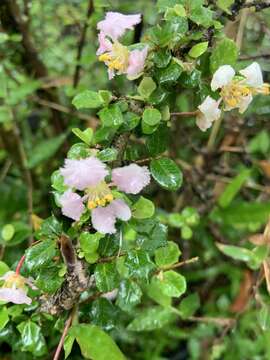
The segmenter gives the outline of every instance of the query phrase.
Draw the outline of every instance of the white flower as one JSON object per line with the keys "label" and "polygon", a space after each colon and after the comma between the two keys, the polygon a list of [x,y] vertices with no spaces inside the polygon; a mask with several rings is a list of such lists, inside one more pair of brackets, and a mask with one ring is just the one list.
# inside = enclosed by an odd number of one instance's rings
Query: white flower
{"label": "white flower", "polygon": [[212,123],[219,118],[221,114],[221,109],[220,111],[219,106],[221,99],[217,101],[212,98],[208,95],[207,97],[200,106],[198,106],[199,111],[197,116],[196,119],[196,123],[199,128],[203,131],[205,131],[212,126]]}
{"label": "white flower", "polygon": [[220,94],[222,99],[224,103],[224,110],[227,111],[238,108],[240,113],[245,112],[252,100],[255,94],[259,94],[269,95],[269,85],[263,83],[263,79],[261,69],[258,63],[255,62],[250,65],[244,69],[240,70],[240,74],[245,78],[235,77],[235,72],[233,68],[229,65],[224,65],[220,67],[214,74],[211,83],[211,87],[213,91],[221,88]]}
{"label": "white flower", "polygon": [[239,71],[240,73],[241,74],[246,78],[245,83],[250,86],[255,88],[260,87],[263,85],[263,79],[262,72],[260,66],[257,62],[253,62],[252,64],[245,68]]}
{"label": "white flower", "polygon": [[32,299],[27,296],[27,289],[26,284],[30,286],[31,288],[36,289],[31,278],[25,278],[19,274],[12,271],[8,271],[7,273],[3,275],[0,279],[5,281],[4,285],[0,289],[0,300],[2,301],[11,302],[15,304],[24,304],[31,305]]}
{"label": "white flower", "polygon": [[230,83],[235,75],[235,72],[233,68],[229,65],[222,65],[224,66],[220,66],[216,72],[214,74],[211,83],[211,89],[214,91],[225,86],[226,85]]}

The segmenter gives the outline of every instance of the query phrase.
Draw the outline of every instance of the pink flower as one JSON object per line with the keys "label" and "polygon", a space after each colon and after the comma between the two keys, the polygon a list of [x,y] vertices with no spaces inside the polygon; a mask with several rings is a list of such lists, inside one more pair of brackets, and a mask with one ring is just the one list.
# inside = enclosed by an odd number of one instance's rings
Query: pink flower
{"label": "pink flower", "polygon": [[124,34],[126,30],[131,29],[133,29],[136,24],[140,23],[141,19],[141,15],[140,14],[130,15],[124,15],[120,13],[116,12],[107,12],[105,18],[105,20],[100,21],[97,25],[98,30],[99,30],[105,34],[103,35],[109,36],[112,40],[116,40]]}
{"label": "pink flower", "polygon": [[83,159],[76,160],[66,159],[65,162],[64,167],[60,169],[60,173],[64,178],[64,183],[68,186],[73,187],[79,190],[83,190],[90,186],[94,186],[104,179],[108,175],[108,171],[104,163],[94,157],[91,157]]}
{"label": "pink flower", "polygon": [[83,204],[83,198],[69,189],[60,197],[59,202],[62,208],[62,213],[66,216],[76,221],[78,221],[80,218],[85,209],[84,205]]}
{"label": "pink flower", "polygon": [[106,38],[106,35],[102,32],[100,32],[98,36],[99,46],[99,47],[96,53],[98,55],[100,55],[106,52],[110,52],[112,49],[112,44],[110,40]]}
{"label": "pink flower", "polygon": [[12,271],[9,271],[1,277],[0,276],[0,280],[4,280],[5,282],[2,288],[0,288],[0,300],[2,301],[11,302],[15,304],[27,304],[27,305],[31,304],[32,300],[31,298],[27,296],[27,289],[26,284],[30,286],[31,288],[36,289],[33,283],[32,279],[25,278],[18,274]]}
{"label": "pink flower", "polygon": [[139,50],[134,50],[130,52],[129,57],[129,62],[128,67],[126,72],[129,77],[136,77],[141,74],[144,68],[145,62],[147,55],[148,51],[148,47],[147,46],[143,48],[145,49]]}
{"label": "pink flower", "polygon": [[136,164],[131,164],[125,167],[117,168],[113,169],[112,173],[112,177],[113,183],[117,186],[119,190],[132,194],[137,194],[146,186],[150,183],[150,172],[146,166],[141,167]]}
{"label": "pink flower", "polygon": [[30,305],[32,301],[32,299],[31,298],[27,296],[27,292],[21,289],[11,288],[0,288],[0,300],[2,301],[11,302],[15,304],[25,304]]}
{"label": "pink flower", "polygon": [[121,199],[116,199],[111,202],[108,206],[104,207],[98,207],[92,210],[92,223],[94,228],[101,233],[106,234],[112,234],[116,232],[115,223],[117,219],[123,220],[124,221],[128,221],[131,217],[131,211],[127,204]]}

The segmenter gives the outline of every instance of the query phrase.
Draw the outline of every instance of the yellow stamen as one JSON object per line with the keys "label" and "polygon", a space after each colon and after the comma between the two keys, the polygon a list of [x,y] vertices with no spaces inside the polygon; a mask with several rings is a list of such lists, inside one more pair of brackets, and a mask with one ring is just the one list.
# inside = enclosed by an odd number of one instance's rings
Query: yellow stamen
{"label": "yellow stamen", "polygon": [[87,204],[88,209],[92,210],[93,209],[97,207],[96,203],[94,202],[96,201],[89,200]]}
{"label": "yellow stamen", "polygon": [[106,201],[111,202],[114,198],[112,194],[109,194],[104,197]]}
{"label": "yellow stamen", "polygon": [[107,53],[100,55],[98,59],[100,60],[98,61],[104,62],[111,61],[112,58],[111,55],[110,55]]}

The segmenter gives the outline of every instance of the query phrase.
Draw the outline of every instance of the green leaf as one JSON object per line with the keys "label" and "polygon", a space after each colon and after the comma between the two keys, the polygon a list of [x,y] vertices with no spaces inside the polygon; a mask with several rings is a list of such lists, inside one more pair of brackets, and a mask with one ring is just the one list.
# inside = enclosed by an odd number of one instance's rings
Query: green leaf
{"label": "green leaf", "polygon": [[236,260],[238,260],[246,262],[252,261],[254,259],[254,255],[252,251],[245,248],[240,247],[231,245],[225,245],[220,243],[216,243],[217,246],[220,251],[224,254]]}
{"label": "green leaf", "polygon": [[208,42],[202,42],[193,46],[190,50],[188,54],[190,56],[193,58],[197,58],[203,54],[204,53],[205,53],[208,47]]}
{"label": "green leaf", "polygon": [[127,279],[128,280],[123,280],[120,284],[116,304],[124,311],[128,312],[132,310],[135,306],[141,302],[142,292],[138,284],[135,282],[131,280]]}
{"label": "green leaf", "polygon": [[142,120],[143,118],[143,122],[150,126],[156,126],[160,122],[162,117],[160,111],[156,109],[152,108],[149,108],[144,110]]}
{"label": "green leaf", "polygon": [[58,238],[61,235],[62,231],[62,225],[54,215],[51,216],[43,221],[40,228],[39,233],[40,236],[44,236],[48,238],[48,237],[54,239]]}
{"label": "green leaf", "polygon": [[203,4],[204,2],[200,0],[193,0],[191,1],[187,0],[186,3],[187,11],[189,19],[197,24],[197,25],[201,25],[207,28],[211,25],[213,24],[212,15],[213,17],[213,11],[212,11],[208,8],[204,7]]}
{"label": "green leaf", "polygon": [[104,127],[119,127],[123,122],[123,116],[121,111],[119,105],[115,104],[113,104],[104,109],[100,110],[98,114]]}
{"label": "green leaf", "polygon": [[10,270],[9,267],[5,262],[1,261],[0,262],[0,276],[2,276],[7,272]]}
{"label": "green leaf", "polygon": [[149,285],[147,285],[146,290],[148,296],[153,300],[160,305],[161,305],[164,307],[170,307],[171,305],[172,299],[171,297],[166,295],[161,291],[160,286],[160,281],[157,281],[155,277],[152,277],[151,281]]}
{"label": "green leaf", "polygon": [[251,174],[251,170],[249,169],[243,169],[231,182],[231,183],[227,185],[225,189],[221,195],[218,200],[219,205],[224,208],[228,207],[237,194],[238,194],[242,187],[249,178]]}
{"label": "green leaf", "polygon": [[225,65],[229,65],[234,66],[237,60],[239,51],[234,41],[228,38],[224,38],[224,39],[218,42],[214,48],[210,57],[210,68],[213,74],[220,66]]}
{"label": "green leaf", "polygon": [[149,218],[153,216],[155,212],[155,207],[152,201],[151,201],[147,199],[142,196],[141,195],[139,199],[132,207],[132,216],[137,219],[144,219]]}
{"label": "green leaf", "polygon": [[2,330],[6,326],[9,321],[9,313],[8,309],[4,306],[5,307],[1,307],[0,312],[0,330]]}
{"label": "green leaf", "polygon": [[66,137],[66,134],[62,134],[57,137],[52,138],[48,140],[44,140],[38,143],[35,147],[31,149],[31,154],[29,154],[28,159],[28,168],[31,169],[35,167],[45,161],[51,158],[57,151],[63,143]]}
{"label": "green leaf", "polygon": [[57,170],[53,172],[51,176],[51,181],[53,189],[54,189],[61,193],[65,192],[68,188],[64,183],[64,177],[61,175],[60,170]]}
{"label": "green leaf", "polygon": [[11,240],[15,233],[15,229],[13,225],[11,224],[7,224],[2,228],[1,235],[4,241],[8,241],[7,242]]}
{"label": "green leaf", "polygon": [[147,99],[152,93],[156,88],[157,87],[155,83],[151,77],[144,77],[140,83],[138,87],[138,93],[145,99]]}
{"label": "green leaf", "polygon": [[132,130],[137,127],[140,122],[140,116],[132,112],[128,112],[130,111],[127,112],[123,114],[124,119],[124,123],[122,125],[120,129],[122,132],[126,132]]}
{"label": "green leaf", "polygon": [[258,315],[258,321],[260,326],[263,331],[266,331],[270,329],[270,314],[269,307],[265,305],[259,310]]}
{"label": "green leaf", "polygon": [[157,7],[160,13],[161,12],[165,12],[168,8],[172,8],[176,5],[179,4],[179,0],[158,0],[157,3]]}
{"label": "green leaf", "polygon": [[29,320],[21,323],[17,326],[18,329],[21,334],[22,347],[21,348],[22,351],[27,351],[31,352],[35,356],[41,356],[46,354],[47,350],[47,349],[44,337],[42,334],[40,326],[39,326],[35,323]]}
{"label": "green leaf", "polygon": [[67,358],[70,354],[72,350],[73,345],[75,340],[75,337],[74,337],[69,334],[67,334],[65,338],[63,346],[65,354],[65,359],[67,359]]}
{"label": "green leaf", "polygon": [[152,135],[147,137],[146,142],[146,146],[148,151],[151,156],[156,156],[166,151],[169,141],[168,130],[167,126],[164,126],[160,125],[157,130]]}
{"label": "green leaf", "polygon": [[88,145],[90,145],[93,137],[93,130],[90,128],[85,129],[87,130],[82,131],[78,128],[74,128],[73,127],[72,132],[85,143]]}
{"label": "green leaf", "polygon": [[91,312],[92,319],[91,322],[95,325],[99,326],[103,329],[107,331],[112,330],[117,324],[117,322],[119,318],[119,311],[114,304],[110,301],[104,298],[99,298],[92,303]]}
{"label": "green leaf", "polygon": [[58,274],[59,272],[59,268],[55,266],[50,266],[52,267],[41,268],[38,275],[36,279],[36,284],[39,289],[46,293],[51,294],[55,293],[60,287],[62,284],[64,280],[64,278],[59,276]]}
{"label": "green leaf", "polygon": [[166,49],[160,49],[156,51],[155,51],[153,55],[153,60],[155,64],[158,68],[163,68],[167,67],[171,60],[172,55],[171,54],[170,50]]}
{"label": "green leaf", "polygon": [[247,148],[248,152],[253,153],[260,153],[264,155],[266,155],[269,149],[270,145],[270,138],[269,134],[266,130],[262,130],[254,137],[251,139],[247,146]]}
{"label": "green leaf", "polygon": [[53,259],[58,253],[56,249],[56,242],[52,240],[45,240],[31,247],[26,250],[26,254],[25,263],[28,268],[30,271],[39,270],[40,268],[41,267],[46,266],[51,263]]}
{"label": "green leaf", "polygon": [[186,319],[194,315],[195,312],[199,309],[200,305],[200,299],[198,294],[196,293],[194,293],[184,298],[181,302],[179,308],[180,313],[182,318],[185,319]]}
{"label": "green leaf", "polygon": [[180,76],[183,70],[181,66],[178,64],[172,61],[169,66],[163,69],[161,69],[157,72],[157,76],[158,80],[161,85],[166,85],[170,83],[176,82],[177,80]]}
{"label": "green leaf", "polygon": [[157,306],[155,307],[151,307],[150,309],[146,309],[140,312],[132,322],[128,325],[127,329],[131,331],[138,331],[136,332],[145,331],[150,331],[163,328],[165,325],[173,321],[176,317],[172,312],[170,309]]}
{"label": "green leaf", "polygon": [[125,260],[125,266],[128,268],[130,277],[135,277],[139,278],[146,279],[148,278],[149,274],[155,267],[155,266],[152,262],[150,256],[145,251],[139,250],[134,250],[129,252]]}
{"label": "green leaf", "polygon": [[234,3],[234,0],[217,0],[217,6],[223,10],[224,11],[230,14],[231,13],[230,10],[231,5]]}
{"label": "green leaf", "polygon": [[118,287],[120,281],[118,272],[117,272],[115,264],[112,262],[108,263],[101,263],[96,266],[94,274],[95,274],[96,285],[100,292],[101,291],[108,292]]}
{"label": "green leaf", "polygon": [[86,231],[85,231],[81,233],[79,237],[80,246],[84,253],[95,253],[97,250],[99,246],[99,241],[105,236],[102,234],[97,232],[93,234],[90,233]]}
{"label": "green leaf", "polygon": [[180,274],[174,271],[170,270],[171,271],[165,271],[160,280],[160,288],[163,294],[170,297],[180,297],[186,290],[186,281],[184,277]]}
{"label": "green leaf", "polygon": [[124,360],[125,357],[120,350],[111,337],[98,327],[94,325],[80,324],[72,327],[69,332],[69,335],[75,337],[80,347],[82,354],[86,359],[99,360]]}
{"label": "green leaf", "polygon": [[90,90],[86,90],[81,93],[77,94],[72,101],[72,104],[77,108],[75,109],[90,108],[96,108],[101,107],[104,103],[103,98],[96,92]]}
{"label": "green leaf", "polygon": [[113,161],[117,159],[117,155],[118,153],[117,149],[113,148],[105,148],[105,149],[101,151],[97,154],[97,158],[104,162],[109,162]]}
{"label": "green leaf", "polygon": [[153,177],[157,182],[157,183],[163,187],[168,190],[176,191],[182,184],[183,178],[182,173],[174,161],[168,158],[159,158],[161,159],[152,160],[150,164],[150,167],[151,173]]}
{"label": "green leaf", "polygon": [[155,262],[158,267],[166,267],[178,262],[179,257],[181,253],[177,244],[171,241],[169,241],[166,246],[160,248],[155,251]]}
{"label": "green leaf", "polygon": [[106,90],[99,90],[99,92],[98,92],[103,101],[105,105],[108,105],[111,101],[113,97],[112,98],[112,93],[110,91]]}

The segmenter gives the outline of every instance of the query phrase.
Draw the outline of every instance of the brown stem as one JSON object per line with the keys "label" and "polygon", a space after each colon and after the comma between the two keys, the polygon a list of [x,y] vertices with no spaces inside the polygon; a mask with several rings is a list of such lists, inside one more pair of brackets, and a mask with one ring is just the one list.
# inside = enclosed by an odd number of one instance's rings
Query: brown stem
{"label": "brown stem", "polygon": [[171,115],[172,116],[189,117],[192,117],[197,115],[198,113],[198,111],[192,111],[190,112],[172,112]]}
{"label": "brown stem", "polygon": [[172,265],[163,267],[156,270],[155,273],[159,273],[161,271],[165,271],[173,269],[196,262],[199,260],[199,257],[193,257],[193,258],[182,261]]}
{"label": "brown stem", "polygon": [[93,0],[89,0],[88,6],[86,19],[82,29],[82,31],[79,39],[78,46],[76,61],[77,64],[75,69],[73,81],[73,87],[76,88],[78,84],[80,79],[80,75],[81,67],[80,60],[82,55],[83,49],[85,43],[86,35],[89,23],[89,19],[91,15],[94,11],[94,7]]}
{"label": "brown stem", "polygon": [[65,338],[70,327],[72,323],[74,316],[76,312],[76,307],[74,307],[71,314],[70,315],[67,320],[65,324],[65,326],[61,337],[54,355],[53,360],[58,360],[60,356],[61,352],[64,342]]}

